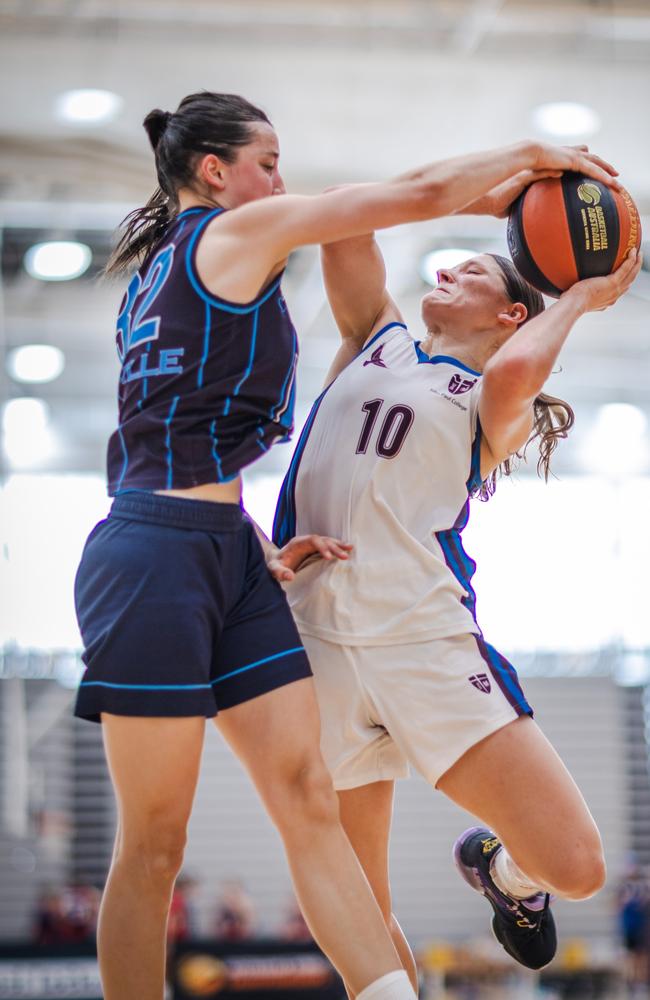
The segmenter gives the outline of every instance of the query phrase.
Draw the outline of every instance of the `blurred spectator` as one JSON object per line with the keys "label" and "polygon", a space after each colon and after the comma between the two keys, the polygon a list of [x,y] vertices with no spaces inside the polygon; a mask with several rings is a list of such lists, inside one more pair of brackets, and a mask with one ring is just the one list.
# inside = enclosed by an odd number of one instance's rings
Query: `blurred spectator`
{"label": "blurred spectator", "polygon": [[280,927],[279,932],[279,936],[283,941],[306,942],[313,940],[312,935],[302,913],[295,897],[291,897],[288,904],[284,921]]}
{"label": "blurred spectator", "polygon": [[227,941],[236,941],[247,940],[254,936],[255,924],[255,916],[254,905],[241,882],[236,880],[223,882],[221,896],[218,902],[215,917],[214,931],[217,939]]}
{"label": "blurred spectator", "polygon": [[171,944],[187,940],[198,935],[198,931],[194,903],[194,897],[198,883],[190,876],[182,874],[177,879],[174,889],[169,914],[167,933],[167,940]]}
{"label": "blurred spectator", "polygon": [[38,899],[33,928],[33,938],[35,943],[43,945],[55,944],[67,940],[62,896],[60,892],[51,888],[45,888]]}
{"label": "blurred spectator", "polygon": [[58,944],[91,941],[95,936],[100,895],[99,890],[94,887],[80,883],[73,883],[61,889],[48,888],[43,891],[38,902],[34,922],[34,941],[39,944]]}
{"label": "blurred spectator", "polygon": [[68,927],[69,936],[68,940],[82,942],[95,938],[101,893],[96,887],[79,882],[75,882],[65,887],[62,895],[64,912]]}
{"label": "blurred spectator", "polygon": [[646,995],[649,969],[648,964],[648,951],[650,943],[650,882],[634,857],[630,857],[627,868],[619,887],[617,897],[619,930],[626,953],[625,976],[628,987],[631,992]]}

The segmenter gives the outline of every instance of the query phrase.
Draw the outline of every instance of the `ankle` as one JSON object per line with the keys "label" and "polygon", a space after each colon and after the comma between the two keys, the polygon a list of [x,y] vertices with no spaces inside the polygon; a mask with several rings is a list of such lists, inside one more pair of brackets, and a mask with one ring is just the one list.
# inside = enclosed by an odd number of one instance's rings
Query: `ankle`
{"label": "ankle", "polygon": [[416,995],[405,970],[398,970],[383,976],[370,984],[358,994],[356,1000],[416,1000]]}
{"label": "ankle", "polygon": [[497,888],[506,895],[519,900],[523,900],[544,891],[542,887],[530,879],[514,862],[505,848],[501,847],[495,854],[490,865],[490,874]]}

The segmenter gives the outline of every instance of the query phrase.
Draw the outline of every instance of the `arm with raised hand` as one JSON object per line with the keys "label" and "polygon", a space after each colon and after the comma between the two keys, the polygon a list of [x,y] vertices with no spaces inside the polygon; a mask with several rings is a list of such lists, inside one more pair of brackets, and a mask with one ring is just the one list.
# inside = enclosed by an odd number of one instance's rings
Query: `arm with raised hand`
{"label": "arm with raised hand", "polygon": [[577,319],[586,312],[603,310],[612,305],[626,292],[638,274],[642,263],[642,256],[632,249],[619,268],[610,276],[581,280],[564,292],[558,301],[517,330],[495,353],[486,364],[483,373],[479,406],[479,417],[483,434],[482,474],[483,478],[508,457],[525,445],[530,436],[534,417],[533,404],[551,373],[561,349]]}
{"label": "arm with raised hand", "polygon": [[329,384],[356,356],[369,336],[376,330],[392,321],[402,322],[401,313],[386,289],[386,269],[381,251],[372,233],[324,245],[321,249],[321,259],[325,286],[329,303],[341,336],[341,344],[328,371],[325,384]]}

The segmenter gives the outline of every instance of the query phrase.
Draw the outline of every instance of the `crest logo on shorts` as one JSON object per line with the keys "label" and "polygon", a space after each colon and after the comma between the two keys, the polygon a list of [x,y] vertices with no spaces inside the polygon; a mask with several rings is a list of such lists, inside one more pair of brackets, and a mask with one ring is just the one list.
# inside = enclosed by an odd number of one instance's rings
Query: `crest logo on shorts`
{"label": "crest logo on shorts", "polygon": [[476,384],[477,379],[464,378],[458,374],[454,374],[451,379],[448,386],[448,391],[455,395],[459,395],[468,391]]}
{"label": "crest logo on shorts", "polygon": [[468,678],[470,682],[475,688],[483,693],[489,694],[491,691],[491,683],[489,677],[484,673],[473,675]]}
{"label": "crest logo on shorts", "polygon": [[382,344],[373,351],[370,358],[363,363],[363,367],[370,365],[375,365],[383,368],[387,368],[386,363],[382,360],[381,355],[383,348],[384,344]]}

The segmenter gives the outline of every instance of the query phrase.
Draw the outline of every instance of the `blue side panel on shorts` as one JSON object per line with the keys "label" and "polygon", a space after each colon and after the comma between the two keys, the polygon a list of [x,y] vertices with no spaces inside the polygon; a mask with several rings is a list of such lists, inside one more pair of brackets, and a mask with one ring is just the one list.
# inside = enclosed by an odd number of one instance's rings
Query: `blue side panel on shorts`
{"label": "blue side panel on shorts", "polygon": [[519,715],[533,715],[533,711],[526,699],[519,683],[517,672],[510,662],[479,635],[474,635],[479,651],[482,657],[507,700]]}

